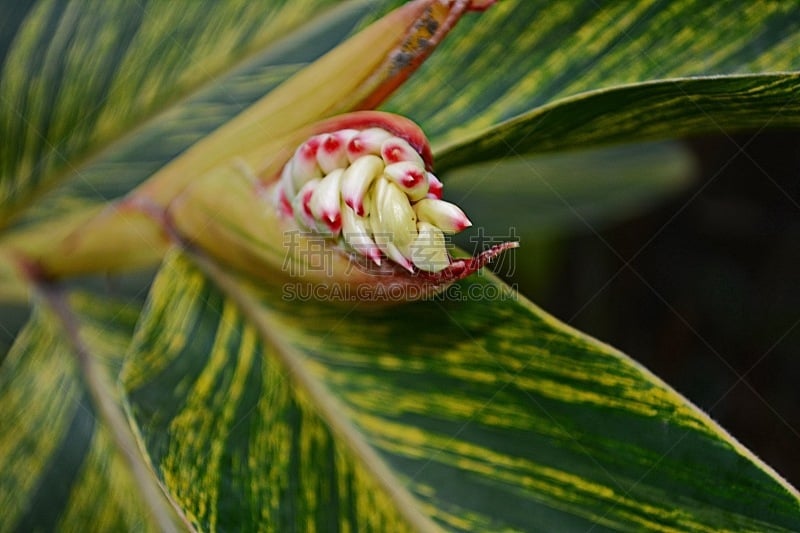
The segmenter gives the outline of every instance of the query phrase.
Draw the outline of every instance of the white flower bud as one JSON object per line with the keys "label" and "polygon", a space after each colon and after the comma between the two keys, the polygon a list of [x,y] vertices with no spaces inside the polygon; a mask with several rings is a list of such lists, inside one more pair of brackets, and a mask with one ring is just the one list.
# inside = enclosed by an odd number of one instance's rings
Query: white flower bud
{"label": "white flower bud", "polygon": [[342,198],[347,206],[351,207],[360,217],[366,215],[366,208],[364,202],[364,198],[373,181],[383,173],[384,168],[384,164],[381,158],[375,155],[365,155],[354,161],[346,170],[342,180]]}
{"label": "white flower bud", "polygon": [[410,247],[411,259],[415,266],[422,270],[429,272],[438,272],[446,268],[450,263],[450,259],[447,252],[444,234],[435,226],[426,222],[419,222],[417,226],[418,230],[418,235]]}
{"label": "white flower bud", "polygon": [[413,272],[413,267],[409,259],[410,253],[410,245],[417,236],[416,225],[416,216],[406,196],[397,185],[383,178],[379,178],[374,185],[373,200],[369,218],[374,240],[385,255],[408,270]]}
{"label": "white flower bud", "polygon": [[293,213],[292,202],[296,195],[295,194],[292,176],[290,170],[290,165],[286,164],[283,168],[279,182],[274,193],[275,202],[282,213],[286,216],[291,216]]}
{"label": "white flower bud", "polygon": [[358,132],[358,130],[347,129],[337,131],[330,134],[322,135],[319,147],[316,154],[317,162],[323,173],[327,174],[338,168],[346,168],[349,164],[349,160],[347,156],[347,145]]}
{"label": "white flower bud", "polygon": [[316,231],[317,227],[317,222],[311,210],[310,203],[314,192],[321,181],[318,177],[305,183],[292,201],[292,208],[295,220],[302,229],[312,231]]}
{"label": "white flower bud", "polygon": [[393,181],[409,198],[412,202],[425,198],[428,192],[427,172],[421,167],[412,162],[404,161],[387,165],[384,170],[384,175]]}
{"label": "white flower bud", "polygon": [[289,163],[288,163],[293,180],[293,185],[292,190],[297,191],[308,181],[315,178],[320,178],[324,175],[317,162],[316,156],[321,140],[321,136],[314,136],[309,139],[298,148]]}
{"label": "white flower bud", "polygon": [[472,224],[460,208],[453,204],[442,200],[426,198],[414,204],[413,208],[419,220],[425,222],[432,224],[441,230],[446,233],[457,233],[471,226]]}
{"label": "white flower bud", "polygon": [[333,236],[338,235],[341,229],[341,199],[340,194],[341,180],[344,173],[344,169],[335,169],[321,180],[314,191],[310,201],[310,206],[311,212],[316,220],[322,224],[316,224],[320,232],[324,233],[328,233]]}
{"label": "white flower bud", "polygon": [[342,238],[347,246],[360,254],[369,258],[379,266],[381,265],[381,253],[379,248],[371,237],[370,233],[369,220],[359,216],[348,206],[342,207]]}
{"label": "white flower bud", "polygon": [[280,181],[280,186],[283,190],[285,194],[286,198],[290,200],[294,198],[297,192],[294,185],[294,182],[291,170],[292,165],[291,160],[285,164],[281,172]]}
{"label": "white flower bud", "polygon": [[385,140],[381,146],[380,155],[387,165],[404,161],[415,163],[420,168],[424,169],[425,165],[423,159],[409,143],[403,139],[398,137],[391,137]]}
{"label": "white flower bud", "polygon": [[354,162],[361,157],[365,155],[381,155],[381,147],[384,141],[392,137],[392,134],[380,128],[369,128],[363,130],[353,137],[347,145],[347,154],[350,161]]}

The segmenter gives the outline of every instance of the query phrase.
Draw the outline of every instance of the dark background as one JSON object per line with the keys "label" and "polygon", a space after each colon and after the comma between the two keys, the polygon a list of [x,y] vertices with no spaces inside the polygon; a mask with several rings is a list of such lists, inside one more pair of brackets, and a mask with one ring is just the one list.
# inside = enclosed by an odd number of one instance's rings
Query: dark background
{"label": "dark background", "polygon": [[800,375],[800,245],[800,133],[770,133],[696,139],[688,143],[700,162],[700,178],[688,189],[645,213],[595,233],[571,236],[558,243],[553,278],[547,283],[526,284],[524,279],[513,280],[530,299],[560,319],[616,347],[636,359],[712,416],[715,420],[794,485],[800,487],[800,393],[797,386]]}

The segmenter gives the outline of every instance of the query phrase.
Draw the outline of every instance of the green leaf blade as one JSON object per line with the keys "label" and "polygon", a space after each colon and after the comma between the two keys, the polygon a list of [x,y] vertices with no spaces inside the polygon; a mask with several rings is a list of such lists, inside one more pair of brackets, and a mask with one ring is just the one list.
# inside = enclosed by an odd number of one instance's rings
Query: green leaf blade
{"label": "green leaf blade", "polygon": [[[240,315],[234,302],[225,298],[183,259],[169,260],[155,284],[150,302],[140,321],[124,374],[134,419],[168,490],[194,524],[203,529],[229,530],[266,525],[277,530],[291,529],[301,522],[323,528],[336,524],[344,530],[364,527],[377,531],[403,531],[409,528],[380,490],[320,419],[315,407],[302,391],[298,391],[269,348],[264,346],[253,326]],[[185,312],[174,313],[175,306]]]}
{"label": "green leaf blade", "polygon": [[[92,331],[90,345],[116,369],[126,348],[131,356],[125,373],[133,421],[164,483],[194,523],[207,529],[292,528],[298,521],[379,530],[408,529],[417,515],[453,530],[790,530],[800,529],[799,493],[694,407],[624,355],[567,328],[524,301],[507,298],[494,280],[476,279],[456,285],[448,299],[379,311],[298,301],[306,298],[201,271],[175,254],[167,259],[130,349],[131,318],[81,309],[81,324]],[[500,159],[607,143],[777,127],[797,128],[800,13],[789,2],[743,8],[732,2],[632,4],[552,3],[505,0],[460,30],[388,108],[419,118],[440,146],[437,169],[480,173]],[[93,22],[78,16],[74,3],[38,2],[4,56],[0,93],[0,177],[0,226],[12,220],[22,225],[82,210],[122,196],[179,152],[239,111],[226,97],[247,102],[296,69],[295,63],[265,63],[180,105],[172,105],[268,42],[272,35],[264,9],[296,9],[240,3],[148,5],[139,18],[125,16],[136,7],[112,5],[99,42],[137,53],[94,54],[82,36]],[[38,317],[0,362],[0,400],[15,431],[1,435],[0,502],[9,515],[0,519],[0,529],[32,527],[42,501],[57,499],[45,525],[71,529],[90,522],[102,529],[146,529],[147,505],[141,502],[108,433],[81,409],[89,399],[69,359],[68,343]],[[22,216],[26,206],[69,176],[73,179]],[[507,188],[531,176],[504,164],[493,168],[518,172]],[[216,17],[228,7],[245,17]],[[323,2],[292,3],[310,11]],[[168,37],[188,48],[163,46]],[[470,183],[459,192],[480,194]],[[53,235],[40,231],[46,249]]]}
{"label": "green leaf blade", "polygon": [[799,507],[796,492],[751,462],[752,456],[683,399],[622,355],[561,325],[535,308],[511,300],[504,302],[471,301],[422,304],[381,313],[353,311],[341,325],[340,311],[318,312],[299,320],[285,319],[299,314],[284,307],[275,318],[312,359],[317,376],[349,407],[349,413],[371,441],[410,482],[420,500],[433,490],[429,503],[438,510],[457,509],[456,517],[471,516],[477,520],[464,530],[481,530],[491,522],[497,528],[561,530],[584,521],[619,528],[711,530],[724,527],[761,529],[770,524],[790,530],[797,525]]}
{"label": "green leaf blade", "polygon": [[61,2],[38,2],[28,14],[7,51],[0,82],[3,104],[0,119],[0,136],[5,140],[0,149],[0,182],[4,224],[36,196],[76,170],[85,161],[169,105],[306,20],[317,11],[333,4],[327,0],[280,2],[269,6],[244,2],[203,4],[194,2],[134,4],[71,5]]}
{"label": "green leaf blade", "polygon": [[[341,495],[320,492],[318,480],[291,468],[298,449],[329,449],[320,442],[311,444],[292,422],[283,387],[324,420],[312,423],[303,416],[293,421],[317,437],[332,429],[354,469],[370,472],[368,455],[334,428],[350,426],[392,473],[387,482],[413,493],[416,509],[445,528],[459,531],[530,530],[583,530],[593,526],[615,530],[793,530],[800,522],[798,493],[688,402],[624,355],[564,326],[486,277],[455,285],[449,299],[367,312],[354,303],[345,308],[282,298],[301,289],[259,287],[213,274],[209,280],[182,258],[170,257],[151,296],[151,312],[140,326],[139,339],[158,338],[171,326],[160,319],[168,304],[190,299],[199,320],[184,322],[183,331],[215,331],[210,347],[176,350],[179,359],[190,357],[191,372],[169,373],[174,363],[139,379],[131,391],[133,412],[151,450],[160,447],[157,461],[171,491],[187,490],[193,484],[172,482],[171,474],[185,472],[201,458],[217,488],[237,479],[236,465],[247,463],[256,471],[283,472],[288,478],[269,477],[262,493],[228,497],[219,489],[198,491],[220,495],[215,505],[226,508],[249,497],[251,508],[264,507],[294,478],[295,503],[282,502],[281,513],[302,508],[299,520],[308,519],[309,497],[329,521],[347,512]],[[235,342],[226,335],[245,324],[272,324],[260,332],[264,353],[243,353],[244,326]],[[132,377],[151,358],[140,340],[128,371]],[[145,382],[178,394],[171,402],[148,397]],[[256,362],[280,374],[255,385]],[[280,367],[288,360],[267,346],[290,346],[291,375]],[[192,458],[172,454],[159,438],[181,448],[195,447]],[[192,513],[211,504],[185,497],[181,501]],[[253,455],[258,433],[270,443],[261,456]],[[167,337],[193,341],[177,327]],[[204,389],[206,399],[192,406],[191,397]],[[318,470],[331,470],[308,456],[304,458]],[[205,426],[206,441],[193,436],[196,428]],[[383,508],[401,505],[383,495]],[[224,450],[215,462],[214,445]],[[321,396],[309,391],[308,386],[325,391]],[[290,461],[274,471],[276,461]],[[266,397],[272,406],[261,411]],[[480,300],[475,294],[494,295]]]}
{"label": "green leaf blade", "polygon": [[[417,75],[384,106],[389,110],[408,115],[420,123],[437,146],[467,148],[464,141],[522,114],[540,109],[543,113],[563,101],[568,104],[580,94],[649,82],[714,77],[785,73],[800,70],[800,11],[796,5],[775,3],[762,9],[751,6],[744,8],[737,2],[652,4],[647,2],[598,5],[592,2],[549,2],[510,0],[498,3],[479,17],[464,21]],[[605,111],[600,101],[588,103],[584,112]],[[647,111],[635,109],[636,94],[630,94],[632,107],[629,119]],[[678,84],[666,99],[685,96]],[[610,139],[606,142],[640,140],[629,135],[623,139]],[[566,140],[557,148],[570,147]],[[510,139],[511,149],[519,138]],[[680,130],[668,138],[686,133]],[[753,127],[748,122],[739,127]]]}
{"label": "green leaf blade", "polygon": [[477,161],[485,161],[529,154],[589,147],[595,145],[694,136],[704,134],[730,135],[738,131],[786,128],[797,128],[800,124],[797,111],[800,107],[800,73],[669,80],[640,84],[586,93],[542,107],[474,135],[448,147],[443,147],[437,161],[444,170]]}
{"label": "green leaf blade", "polygon": [[[4,430],[0,439],[2,480],[0,484],[0,498],[4,511],[0,517],[0,530],[26,530],[85,529],[89,523],[94,530],[154,530],[150,515],[126,464],[106,428],[98,421],[92,398],[83,381],[62,332],[47,313],[38,308],[19,336],[0,369],[0,398],[4,407]],[[77,293],[69,300],[81,313],[81,330],[88,339],[99,362],[111,372],[117,372],[133,326],[130,313],[124,306],[93,301]]]}

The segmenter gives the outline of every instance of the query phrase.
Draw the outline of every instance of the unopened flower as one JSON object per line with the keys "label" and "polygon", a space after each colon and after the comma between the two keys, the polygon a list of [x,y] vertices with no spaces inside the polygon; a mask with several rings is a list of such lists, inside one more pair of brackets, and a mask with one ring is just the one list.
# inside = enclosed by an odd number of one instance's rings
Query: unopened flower
{"label": "unopened flower", "polygon": [[324,173],[329,173],[338,168],[342,168],[346,167],[348,162],[347,147],[350,141],[358,132],[358,130],[349,129],[345,129],[329,134],[323,135],[317,153],[317,161],[320,168]]}
{"label": "unopened flower", "polygon": [[384,163],[379,156],[367,154],[356,159],[344,172],[342,186],[342,198],[345,204],[354,210],[356,214],[361,216],[365,215],[365,211],[364,198],[367,192],[377,178],[381,176],[385,167]]}
{"label": "unopened flower", "polygon": [[443,184],[436,176],[431,173],[428,173],[428,177],[429,187],[428,197],[437,199],[441,199],[443,194]]}
{"label": "unopened flower", "polygon": [[314,190],[310,200],[310,211],[314,218],[318,223],[316,226],[319,232],[328,235],[337,236],[341,229],[341,186],[342,176],[345,171],[341,168],[336,168],[324,177],[319,183]]}
{"label": "unopened flower", "polygon": [[[305,183],[288,206],[294,215],[295,219],[300,227],[306,230],[313,231],[317,229],[317,222],[311,210],[311,202],[314,192],[321,181],[318,177]],[[287,196],[288,192],[282,190],[281,197],[281,207],[284,208],[283,199]]]}
{"label": "unopened flower", "polygon": [[441,200],[444,185],[432,172],[432,159],[427,141],[419,128],[406,119],[381,112],[360,112],[328,121],[342,126],[312,136],[297,149],[282,170],[273,195],[277,212],[294,221],[300,229],[327,240],[331,247],[353,258],[361,257],[379,273],[395,272],[394,276],[413,276],[438,288],[475,271],[502,251],[517,244],[511,243],[498,246],[470,260],[454,260],[449,253],[445,234],[456,233],[473,225],[462,210],[454,204]]}
{"label": "unopened flower", "polygon": [[416,237],[416,216],[404,192],[394,183],[384,178],[380,178],[375,185],[369,217],[373,237],[383,253],[395,262],[413,273],[413,266],[410,260],[410,245]]}
{"label": "unopened flower", "polygon": [[414,264],[420,269],[432,272],[438,272],[446,268],[450,263],[449,257],[446,251],[444,235],[440,228],[427,222],[420,222],[417,224],[418,234],[411,246],[411,257]]}
{"label": "unopened flower", "polygon": [[407,141],[398,137],[390,137],[381,145],[380,154],[382,158],[387,164],[391,164],[405,162],[409,162],[414,163],[417,167],[424,168],[424,162],[422,158]]}
{"label": "unopened flower", "polygon": [[354,210],[348,206],[342,207],[342,232],[346,237],[344,240],[345,245],[351,250],[360,254],[372,260],[377,266],[381,265],[382,257],[380,249],[373,238],[371,229],[369,225],[369,220],[356,214]]}
{"label": "unopened flower", "polygon": [[435,198],[424,198],[414,204],[414,209],[418,219],[423,222],[429,223],[437,227],[442,231],[446,233],[457,233],[471,226],[472,224],[460,208],[454,204]]}
{"label": "unopened flower", "polygon": [[[295,218],[302,228],[330,238],[341,237],[341,244],[380,265],[383,256],[412,273],[416,270],[438,273],[450,264],[443,233],[456,233],[472,224],[456,205],[440,200],[441,183],[427,168],[422,155],[406,140],[383,128],[372,127],[361,130],[347,128],[311,137],[298,148],[282,172],[278,200],[281,207],[290,206]],[[436,192],[428,199],[432,181]],[[418,227],[418,216],[423,224]]]}
{"label": "unopened flower", "polygon": [[310,180],[316,178],[321,178],[323,174],[317,162],[317,152],[320,142],[320,137],[313,137],[304,143],[298,148],[290,162],[290,169],[285,175],[289,178],[291,189],[287,188],[287,195],[291,196],[291,190],[297,190]]}
{"label": "unopened flower", "polygon": [[427,173],[422,166],[410,161],[401,161],[386,166],[384,170],[384,176],[394,182],[408,197],[410,201],[415,202],[422,199],[427,195],[429,188]]}
{"label": "unopened flower", "polygon": [[354,162],[364,155],[380,155],[383,142],[393,137],[390,132],[380,128],[368,128],[356,134],[349,142],[347,146],[347,155],[351,163]]}

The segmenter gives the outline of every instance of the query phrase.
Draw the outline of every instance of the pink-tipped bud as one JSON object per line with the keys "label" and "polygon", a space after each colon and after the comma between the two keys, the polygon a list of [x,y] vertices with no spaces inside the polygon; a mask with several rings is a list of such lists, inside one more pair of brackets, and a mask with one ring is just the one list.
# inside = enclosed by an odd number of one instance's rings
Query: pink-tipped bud
{"label": "pink-tipped bud", "polygon": [[297,191],[294,184],[294,179],[292,173],[292,162],[291,160],[285,164],[281,172],[281,175],[279,180],[280,184],[280,189],[285,193],[285,197],[292,200],[295,196]]}
{"label": "pink-tipped bud", "polygon": [[414,273],[414,267],[412,261],[404,255],[404,254],[393,242],[385,242],[381,248],[391,260],[407,270],[411,273]]}
{"label": "pink-tipped bud", "polygon": [[320,145],[321,140],[321,136],[314,136],[309,139],[298,148],[290,162],[288,163],[293,181],[293,190],[297,191],[307,182],[312,179],[320,178],[324,175],[318,164],[316,155]]}
{"label": "pink-tipped bud", "polygon": [[342,198],[347,206],[351,207],[357,215],[362,216],[366,215],[366,208],[364,202],[364,198],[368,190],[376,178],[380,176],[385,168],[382,159],[375,155],[365,155],[354,161],[346,170],[342,179],[341,190]]}
{"label": "pink-tipped bud", "polygon": [[323,225],[316,224],[320,232],[329,234],[335,236],[339,234],[342,222],[341,217],[341,209],[340,192],[341,180],[344,173],[344,169],[336,169],[322,179],[314,191],[310,201],[310,209],[313,217]]}
{"label": "pink-tipped bud", "polygon": [[422,158],[407,141],[398,137],[392,137],[383,142],[381,149],[381,156],[387,165],[406,161],[414,163],[420,168],[424,169],[425,164]]}
{"label": "pink-tipped bud", "polygon": [[399,186],[412,202],[425,198],[428,192],[427,172],[421,167],[412,162],[404,161],[385,166],[384,175]]}
{"label": "pink-tipped bud", "polygon": [[293,215],[293,208],[289,199],[286,193],[286,189],[282,186],[278,186],[276,190],[277,198],[277,204],[279,208],[280,213],[285,216],[289,217]]}
{"label": "pink-tipped bud", "polygon": [[316,154],[316,158],[319,166],[324,174],[327,174],[338,168],[345,168],[349,165],[349,160],[347,156],[347,145],[358,132],[357,130],[349,129],[336,131],[334,133],[322,135],[319,147]]}
{"label": "pink-tipped bud", "polygon": [[413,203],[424,198],[428,193],[428,178],[426,170],[409,161],[402,161],[400,162],[387,165],[383,172],[385,176],[394,182],[408,197]]}
{"label": "pink-tipped bud", "polygon": [[352,138],[347,145],[347,155],[351,163],[366,155],[380,155],[382,143],[393,136],[385,130],[378,128],[369,128],[360,132]]}
{"label": "pink-tipped bud", "polygon": [[400,248],[411,242],[416,235],[416,227],[417,217],[406,196],[397,185],[385,179],[379,179],[375,184],[371,213],[372,228],[374,233],[389,233]]}
{"label": "pink-tipped bud", "polygon": [[375,183],[369,220],[374,240],[384,254],[394,261],[407,269],[412,270],[409,258],[410,254],[410,246],[417,235],[416,225],[417,219],[405,193],[394,183],[380,177]]}
{"label": "pink-tipped bud", "polygon": [[441,199],[443,195],[443,183],[432,173],[428,172],[427,174],[429,187],[427,198]]}
{"label": "pink-tipped bud", "polygon": [[[333,119],[314,130],[319,133],[301,145],[287,164],[275,186],[274,205],[284,220],[294,218],[298,227],[320,236],[344,255],[337,260],[359,261],[364,270],[352,276],[388,275],[393,282],[440,288],[475,271],[504,250],[516,246],[511,242],[488,250],[471,259],[453,259],[448,252],[445,234],[458,232],[472,225],[458,206],[441,200],[443,185],[431,172],[432,157],[423,133],[411,121],[379,112],[362,112]],[[383,130],[375,124],[386,125]],[[351,128],[366,127],[363,131]]]}
{"label": "pink-tipped bud", "polygon": [[437,227],[445,233],[457,233],[473,225],[461,209],[453,204],[442,200],[425,198],[414,204],[413,208],[417,216],[420,221],[429,223]]}
{"label": "pink-tipped bud", "polygon": [[317,223],[311,209],[311,200],[316,189],[321,181],[318,177],[305,183],[296,196],[292,205],[294,217],[300,227],[305,230],[316,231],[317,227]]}
{"label": "pink-tipped bud", "polygon": [[385,168],[385,174],[388,177],[404,190],[408,190],[421,184],[426,179],[426,175],[425,171],[414,164],[409,162],[402,162],[389,165]]}
{"label": "pink-tipped bud", "polygon": [[370,259],[377,265],[381,266],[381,254],[380,250],[370,235],[369,220],[359,216],[349,207],[345,206],[342,209],[342,237],[345,243],[349,248]]}
{"label": "pink-tipped bud", "polygon": [[283,168],[279,179],[279,183],[275,191],[276,204],[277,204],[281,213],[286,216],[291,216],[293,213],[292,202],[296,195],[294,188],[293,178],[291,172],[291,163],[286,163]]}

